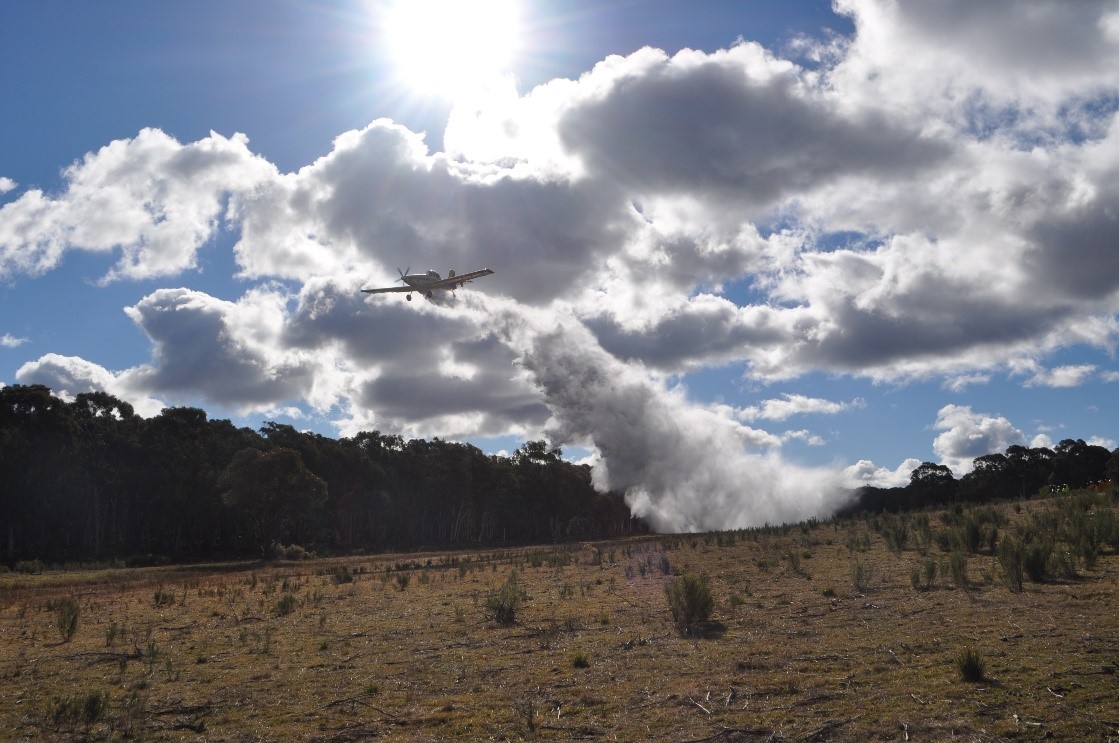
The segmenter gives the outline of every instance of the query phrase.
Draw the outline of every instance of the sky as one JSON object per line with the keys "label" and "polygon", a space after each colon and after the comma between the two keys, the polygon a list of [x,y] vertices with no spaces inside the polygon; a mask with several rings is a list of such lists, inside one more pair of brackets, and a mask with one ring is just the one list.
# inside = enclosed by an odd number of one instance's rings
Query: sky
{"label": "sky", "polygon": [[[192,405],[254,429],[270,419],[337,438],[365,430],[468,442],[495,454],[541,437],[593,468],[596,485],[624,490],[634,510],[665,530],[735,528],[828,514],[858,485],[900,486],[923,460],[946,464],[962,477],[976,457],[1014,445],[1049,446],[1067,437],[1116,448],[1119,323],[1119,0],[1048,0],[624,1],[271,0],[77,3],[48,1],[0,6],[0,384],[45,384],[64,397],[104,389],[150,417],[169,405]],[[485,267],[496,273],[435,301],[359,293],[362,287],[391,285],[401,270],[469,271]]]}

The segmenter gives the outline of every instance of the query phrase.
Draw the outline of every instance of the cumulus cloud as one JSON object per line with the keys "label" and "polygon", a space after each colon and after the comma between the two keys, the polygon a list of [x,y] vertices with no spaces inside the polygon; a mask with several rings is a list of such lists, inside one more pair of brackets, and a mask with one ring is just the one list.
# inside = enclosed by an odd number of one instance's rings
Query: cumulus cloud
{"label": "cumulus cloud", "polygon": [[942,432],[933,440],[933,449],[942,463],[950,467],[957,476],[970,472],[975,458],[993,453],[1000,453],[1012,445],[1021,445],[1025,443],[1025,435],[1005,417],[974,412],[970,407],[950,404],[939,409],[933,428]]}
{"label": "cumulus cloud", "polygon": [[1089,445],[1100,446],[1109,450],[1114,450],[1116,447],[1116,441],[1113,439],[1097,436],[1093,436],[1086,440]]}
{"label": "cumulus cloud", "polygon": [[18,184],[11,178],[0,176],[0,195],[4,194],[15,189]]}
{"label": "cumulus cloud", "polygon": [[0,207],[0,277],[16,273],[40,274],[55,267],[67,250],[116,251],[120,257],[105,278],[144,278],[170,275],[195,266],[197,250],[212,236],[223,209],[223,197],[232,191],[246,189],[275,174],[275,167],[249,151],[247,138],[240,134],[229,139],[217,134],[184,146],[158,129],[144,129],[134,139],[116,140],[64,170],[65,190],[55,197],[37,189],[27,189],[19,198]]}
{"label": "cumulus cloud", "polygon": [[842,481],[846,487],[855,488],[866,486],[871,486],[884,488],[897,487],[902,487],[908,484],[912,473],[921,463],[919,459],[908,458],[893,470],[883,467],[876,466],[872,460],[861,460],[843,469],[842,474]]}
{"label": "cumulus cloud", "polygon": [[16,371],[16,379],[23,384],[40,384],[51,388],[53,393],[65,399],[72,399],[78,394],[90,392],[105,392],[132,404],[136,413],[146,417],[157,415],[165,406],[160,400],[148,396],[130,384],[127,376],[114,373],[99,365],[81,358],[50,353],[36,360],[25,363]]}
{"label": "cumulus cloud", "polygon": [[14,336],[9,333],[4,333],[0,338],[0,346],[8,348],[15,348],[27,342],[27,338]]}

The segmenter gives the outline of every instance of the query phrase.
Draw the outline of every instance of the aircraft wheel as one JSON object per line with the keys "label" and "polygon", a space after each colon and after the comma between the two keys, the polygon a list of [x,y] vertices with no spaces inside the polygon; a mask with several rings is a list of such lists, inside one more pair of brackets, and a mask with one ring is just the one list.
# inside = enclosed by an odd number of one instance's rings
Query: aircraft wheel
{"label": "aircraft wheel", "polygon": [[406,297],[407,301],[411,301],[412,298],[410,294],[409,293]]}

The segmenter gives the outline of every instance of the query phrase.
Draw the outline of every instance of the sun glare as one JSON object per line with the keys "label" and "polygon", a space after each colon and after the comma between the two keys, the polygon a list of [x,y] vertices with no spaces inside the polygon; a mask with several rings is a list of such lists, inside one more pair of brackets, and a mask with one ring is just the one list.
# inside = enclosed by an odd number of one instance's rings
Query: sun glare
{"label": "sun glare", "polygon": [[420,93],[441,95],[454,99],[486,87],[508,72],[516,50],[519,32],[518,8],[514,0],[396,0],[387,9],[382,21],[384,38],[389,47],[397,73],[403,82]]}

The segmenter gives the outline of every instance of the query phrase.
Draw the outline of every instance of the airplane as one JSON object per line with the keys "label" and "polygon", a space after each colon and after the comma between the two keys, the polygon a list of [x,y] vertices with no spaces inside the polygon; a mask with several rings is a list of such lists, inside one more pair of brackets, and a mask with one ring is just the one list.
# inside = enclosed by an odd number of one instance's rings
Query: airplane
{"label": "airplane", "polygon": [[457,276],[454,270],[449,270],[447,278],[441,278],[438,272],[429,269],[426,273],[410,274],[410,267],[404,271],[397,269],[400,276],[399,282],[403,282],[404,286],[367,289],[360,289],[364,293],[371,294],[407,292],[406,300],[411,301],[411,295],[413,291],[418,292],[427,298],[432,299],[435,291],[453,291],[478,278],[494,274],[493,270],[486,268]]}

